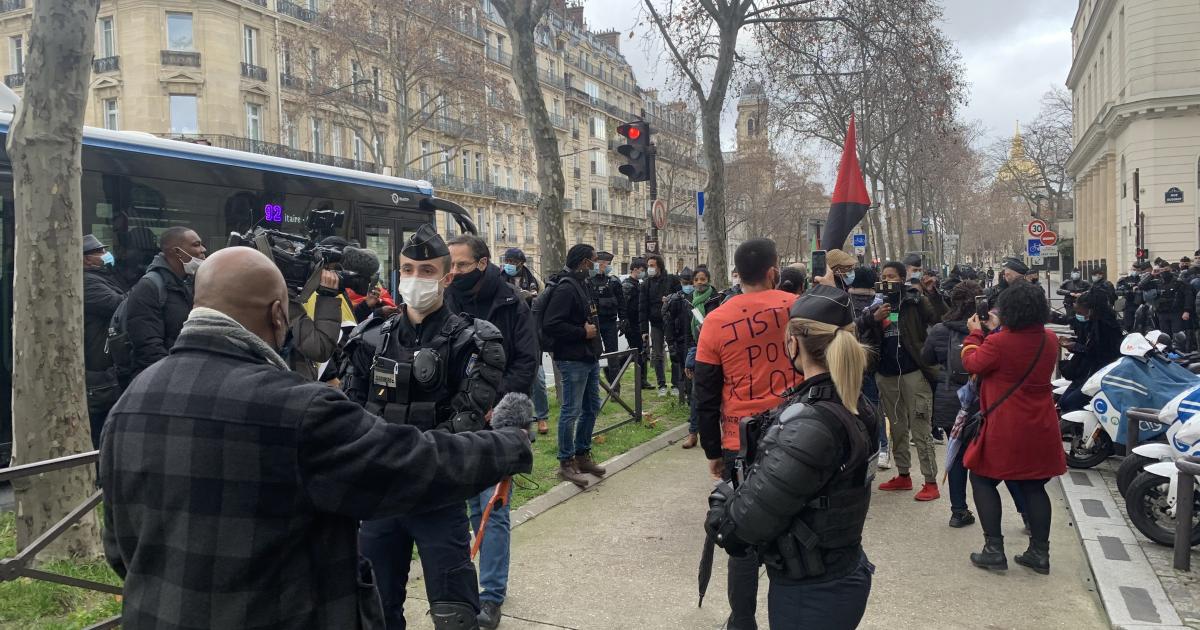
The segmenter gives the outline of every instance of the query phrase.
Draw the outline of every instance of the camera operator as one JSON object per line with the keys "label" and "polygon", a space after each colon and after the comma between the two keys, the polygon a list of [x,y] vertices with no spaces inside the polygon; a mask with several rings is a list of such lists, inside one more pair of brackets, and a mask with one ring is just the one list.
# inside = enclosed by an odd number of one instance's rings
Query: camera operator
{"label": "camera operator", "polygon": [[712,494],[705,529],[729,554],[757,556],[766,566],[769,580],[768,609],[770,627],[809,630],[849,630],[857,627],[865,611],[874,570],[862,548],[862,535],[869,508],[878,447],[879,415],[860,393],[868,356],[858,341],[850,296],[835,288],[819,283],[792,305],[783,349],[793,369],[805,377],[779,409],[768,416],[774,419],[755,448],[759,459],[751,464],[747,477],[735,491],[728,481],[720,483]]}
{"label": "camera operator", "polygon": [[936,289],[936,277],[926,276],[915,284],[902,282],[906,264],[893,261],[884,264],[881,276],[881,288],[885,298],[883,304],[873,307],[864,339],[867,344],[880,348],[876,381],[879,388],[884,411],[891,422],[892,429],[893,457],[899,476],[879,486],[882,491],[907,491],[914,488],[910,477],[911,452],[908,447],[910,435],[915,443],[924,483],[914,498],[919,501],[931,501],[940,497],[936,481],[937,465],[931,433],[932,395],[931,384],[937,381],[937,368],[926,363],[921,355],[928,329],[938,322],[947,309],[943,299]]}
{"label": "camera operator", "polygon": [[[443,294],[453,277],[449,248],[432,226],[424,224],[410,237],[401,251],[399,289],[405,304],[390,319],[373,318],[358,326],[347,343],[348,367],[343,387],[350,398],[390,423],[414,426],[424,431],[441,430],[457,433],[480,431],[501,387],[506,362],[500,332],[488,322],[460,317],[445,306]],[[476,628],[480,605],[475,569],[469,558],[469,523],[462,501],[439,503],[418,515],[364,521],[359,534],[362,553],[375,567],[389,629],[405,628],[403,609],[413,545],[417,546],[425,572],[425,586],[436,628]],[[456,618],[464,625],[451,625]]]}
{"label": "camera operator", "polygon": [[[359,559],[356,535],[359,521],[409,514],[442,502],[461,501],[504,476],[532,470],[532,454],[519,420],[493,431],[472,433],[421,432],[417,427],[386,422],[351,402],[338,390],[293,375],[278,354],[289,329],[287,284],[272,260],[250,247],[229,247],[215,253],[197,273],[195,304],[170,355],[137,377],[113,409],[101,439],[100,480],[104,493],[104,545],[108,562],[123,579],[123,627],[133,630],[156,628],[383,628],[382,616],[369,565]],[[407,548],[401,552],[405,568],[411,559]],[[161,597],[172,592],[169,605]]]}
{"label": "camera operator", "polygon": [[289,300],[289,318],[291,322],[288,340],[282,353],[286,358],[290,369],[308,380],[317,380],[317,364],[324,363],[332,357],[340,339],[344,302],[338,290],[340,280],[334,271],[325,269],[321,271],[320,286],[307,305],[294,298]]}

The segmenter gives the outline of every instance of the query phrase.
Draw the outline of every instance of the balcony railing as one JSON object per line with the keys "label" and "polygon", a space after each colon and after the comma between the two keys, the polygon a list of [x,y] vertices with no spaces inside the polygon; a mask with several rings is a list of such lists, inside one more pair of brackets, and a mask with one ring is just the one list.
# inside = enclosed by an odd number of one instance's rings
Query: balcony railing
{"label": "balcony railing", "polygon": [[251,3],[256,4],[263,7],[267,7],[267,0],[249,0]]}
{"label": "balcony railing", "polygon": [[536,193],[500,187],[495,188],[497,200],[505,202],[534,206],[537,205],[539,195]]}
{"label": "balcony railing", "polygon": [[318,16],[317,12],[301,6],[287,0],[277,0],[276,8],[279,13],[307,22],[314,22]]}
{"label": "balcony railing", "polygon": [[511,67],[512,59],[511,54],[498,49],[495,47],[490,45],[486,47],[486,55],[488,59],[502,64],[507,67]]}
{"label": "balcony railing", "polygon": [[560,129],[567,130],[567,122],[564,116],[560,114],[552,112],[548,113],[553,126]]}
{"label": "balcony railing", "polygon": [[266,82],[267,78],[267,72],[266,68],[244,62],[241,62],[241,75],[246,78],[262,82]]}
{"label": "balcony railing", "polygon": [[627,192],[632,192],[632,185],[628,178],[624,176],[610,176],[610,187]]}
{"label": "balcony railing", "polygon": [[374,163],[355,160],[351,158],[343,158],[292,148],[285,145],[236,136],[203,134],[205,135],[165,135],[169,138],[223,148],[326,165],[369,172],[376,172],[376,167]]}
{"label": "balcony railing", "polygon": [[538,72],[540,81],[562,91],[565,87],[565,82],[562,75],[551,74],[548,70],[539,67]]}
{"label": "balcony railing", "polygon": [[111,56],[109,57],[95,59],[93,62],[93,73],[98,74],[120,71],[119,56]]}
{"label": "balcony railing", "polygon": [[361,109],[366,110],[370,109],[382,113],[388,113],[389,109],[388,102],[376,97],[372,94],[361,94],[349,93],[346,97],[351,104]]}
{"label": "balcony railing", "polygon": [[280,76],[281,83],[284,88],[303,91],[308,91],[308,81],[301,77],[284,72]]}
{"label": "balcony railing", "polygon": [[4,79],[6,85],[11,88],[22,87],[25,83],[25,73],[17,73],[6,75]]}
{"label": "balcony railing", "polygon": [[0,13],[10,12],[26,8],[27,4],[26,0],[0,0]]}
{"label": "balcony railing", "polygon": [[201,53],[197,52],[164,50],[161,53],[161,61],[162,65],[170,66],[197,67],[201,67]]}

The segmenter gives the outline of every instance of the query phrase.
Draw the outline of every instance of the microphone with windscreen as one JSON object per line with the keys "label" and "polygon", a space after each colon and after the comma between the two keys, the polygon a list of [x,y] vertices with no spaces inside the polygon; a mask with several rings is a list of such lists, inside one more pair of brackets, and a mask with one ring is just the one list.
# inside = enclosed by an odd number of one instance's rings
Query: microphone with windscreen
{"label": "microphone with windscreen", "polygon": [[[508,393],[498,402],[492,410],[491,425],[493,429],[500,429],[514,427],[528,430],[533,421],[534,409],[532,402],[527,395],[520,393]],[[534,432],[530,432],[531,442],[535,440]]]}

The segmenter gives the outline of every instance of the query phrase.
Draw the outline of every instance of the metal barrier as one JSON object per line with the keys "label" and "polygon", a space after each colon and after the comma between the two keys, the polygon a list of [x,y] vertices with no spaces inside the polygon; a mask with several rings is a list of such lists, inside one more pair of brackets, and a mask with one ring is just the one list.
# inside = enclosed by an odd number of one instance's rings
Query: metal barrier
{"label": "metal barrier", "polygon": [[[0,559],[0,582],[11,581],[23,577],[116,595],[122,595],[122,587],[52,573],[31,568],[34,557],[86,514],[99,505],[102,499],[102,492],[98,490],[87,499],[13,557]],[[8,468],[0,469],[0,482],[9,481],[78,466],[94,465],[98,459],[98,450]],[[98,630],[120,626],[121,617],[118,615],[89,626],[84,630]]]}
{"label": "metal barrier", "polygon": [[1175,462],[1178,474],[1176,514],[1176,525],[1173,566],[1176,570],[1185,571],[1191,571],[1191,557],[1194,507],[1196,486],[1196,476],[1200,474],[1200,457],[1188,456]]}
{"label": "metal barrier", "polygon": [[1159,410],[1148,408],[1131,408],[1126,412],[1125,421],[1126,434],[1125,439],[1126,456],[1132,455],[1134,449],[1140,445],[1140,422],[1147,422],[1160,425],[1167,425],[1159,419]]}
{"label": "metal barrier", "polygon": [[[621,367],[614,379],[615,387],[601,380],[600,385],[606,393],[600,407],[601,412],[610,400],[615,401],[629,413],[629,418],[618,423],[593,432],[593,437],[598,436],[615,429],[628,424],[641,421],[643,409],[641,384],[643,376],[643,364],[637,360],[639,353],[643,350],[636,348],[602,354],[601,358],[609,361],[618,360],[623,360]],[[621,396],[619,385],[626,371],[632,363],[634,369],[633,404],[632,408]]]}

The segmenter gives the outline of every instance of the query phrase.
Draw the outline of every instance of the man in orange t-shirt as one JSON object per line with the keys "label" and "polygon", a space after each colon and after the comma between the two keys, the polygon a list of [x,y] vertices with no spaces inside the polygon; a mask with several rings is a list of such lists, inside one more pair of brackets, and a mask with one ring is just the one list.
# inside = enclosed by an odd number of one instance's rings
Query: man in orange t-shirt
{"label": "man in orange t-shirt", "polygon": [[[795,294],[775,289],[779,279],[778,256],[775,243],[769,239],[760,238],[746,241],[735,251],[735,263],[740,275],[742,291],[706,315],[698,341],[693,388],[699,425],[700,442],[709,460],[709,470],[714,477],[730,479],[734,460],[740,447],[739,428],[741,419],[775,408],[783,402],[783,394],[802,381],[783,349],[790,308],[797,298]],[[729,569],[729,596],[731,612],[727,627],[731,630],[755,628],[758,559],[752,554],[739,558],[731,555]]]}

